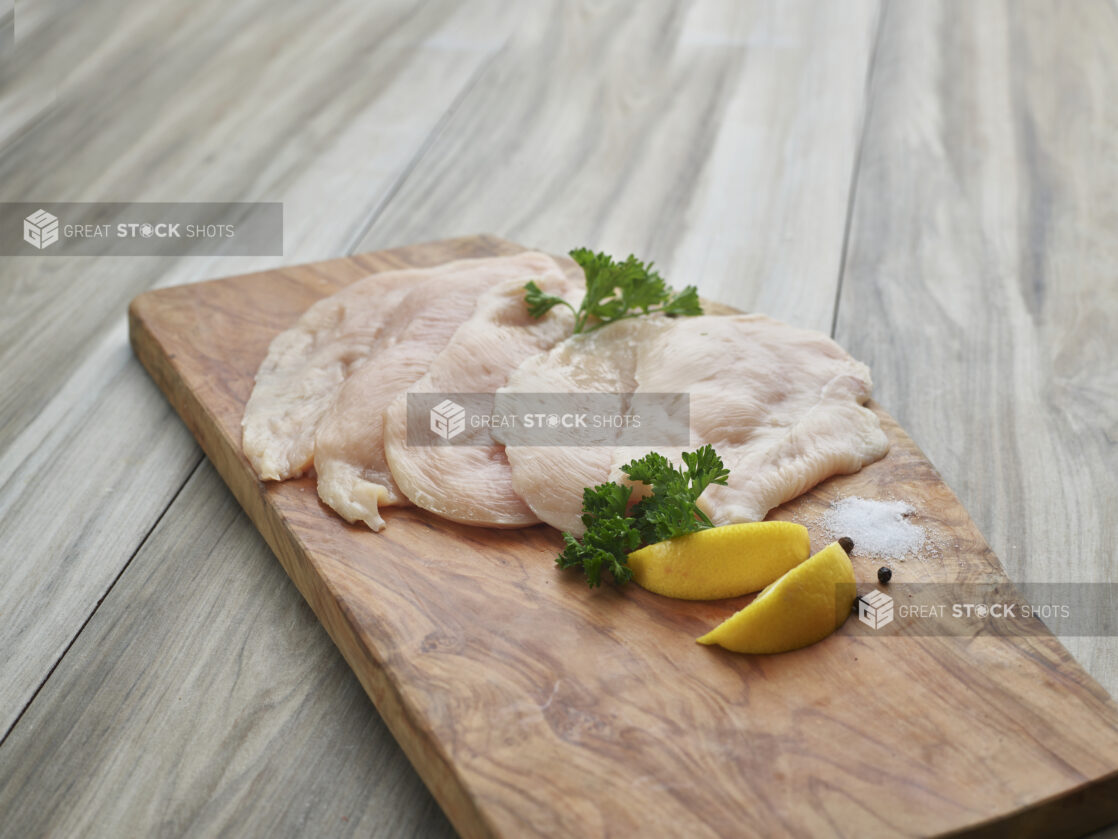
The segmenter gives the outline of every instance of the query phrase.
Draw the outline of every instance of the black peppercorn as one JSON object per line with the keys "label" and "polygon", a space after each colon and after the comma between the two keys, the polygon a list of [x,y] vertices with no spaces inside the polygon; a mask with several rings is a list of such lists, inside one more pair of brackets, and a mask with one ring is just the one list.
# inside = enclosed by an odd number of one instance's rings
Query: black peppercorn
{"label": "black peppercorn", "polygon": [[892,570],[887,566],[882,566],[878,571],[877,575],[880,583],[887,584],[890,580],[892,576]]}
{"label": "black peppercorn", "polygon": [[844,536],[838,539],[839,544],[848,555],[852,553],[854,546],[853,540],[849,536]]}

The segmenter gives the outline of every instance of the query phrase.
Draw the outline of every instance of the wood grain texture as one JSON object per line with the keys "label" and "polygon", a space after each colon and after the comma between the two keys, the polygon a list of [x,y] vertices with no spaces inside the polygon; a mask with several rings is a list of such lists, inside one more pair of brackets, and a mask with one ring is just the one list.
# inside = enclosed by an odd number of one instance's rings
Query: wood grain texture
{"label": "wood grain texture", "polygon": [[867,0],[839,4],[739,2],[655,3],[644,3],[637,15],[627,3],[548,3],[517,30],[497,60],[487,67],[358,246],[359,251],[488,231],[558,253],[583,245],[654,259],[673,284],[697,284],[705,295],[745,309],[758,310],[800,326],[830,331],[839,272],[847,205],[862,122],[866,79],[877,19],[878,3]]}
{"label": "wood grain texture", "polygon": [[[303,836],[450,837],[453,832],[311,612],[207,463],[192,477],[0,751],[0,837],[159,837],[235,835],[246,837]],[[198,633],[199,620],[211,631]]]}
{"label": "wood grain texture", "polygon": [[[1118,100],[1111,94],[1118,82],[1118,15],[1111,4],[900,2],[890,4],[884,16],[835,337],[873,368],[879,396],[919,441],[960,496],[1016,581],[1115,582],[1118,547],[1118,370],[1114,332],[1118,319],[1118,164]],[[1108,690],[1118,692],[1118,644],[1113,637],[1065,638],[1065,643]]]}
{"label": "wood grain texture", "polygon": [[[782,656],[748,657],[697,647],[692,640],[730,612],[733,604],[675,602],[637,589],[594,591],[551,567],[559,536],[547,527],[502,532],[452,525],[413,509],[391,510],[383,534],[343,524],[318,502],[311,479],[262,486],[240,453],[240,418],[255,370],[272,336],[295,319],[311,300],[369,271],[507,251],[517,246],[480,236],[148,293],[131,306],[133,345],[315,611],[456,828],[465,836],[628,835],[640,830],[687,836],[810,833],[920,835],[956,830],[1072,835],[1118,817],[1118,707],[1052,637],[897,637],[840,632],[826,642]],[[907,566],[907,577],[929,581],[1006,581],[1000,565],[957,500],[902,430],[881,412],[893,449],[888,457],[852,476],[833,479],[775,513],[811,525],[834,498],[850,494],[886,498],[901,489],[921,512],[919,521],[943,547],[941,559]],[[859,580],[871,580],[878,562],[856,559]]]}
{"label": "wood grain texture", "polygon": [[[111,0],[97,0],[59,18],[29,10],[17,56],[1,56],[6,86],[0,88],[0,128],[8,139],[0,158],[0,200],[283,200],[285,207],[286,258],[306,260],[347,250],[474,75],[493,56],[513,22],[498,3],[377,3],[354,21],[351,5],[339,3],[272,11],[256,3],[206,3],[126,12]],[[144,289],[274,265],[283,259],[185,256],[181,258],[8,258],[0,266],[0,510],[5,543],[0,565],[0,738],[20,714],[199,461],[199,453],[130,356],[123,313],[129,300]],[[15,100],[31,91],[36,104],[27,112]],[[346,74],[360,77],[359,87],[336,84]],[[252,39],[242,33],[253,19]]]}
{"label": "wood grain texture", "polygon": [[[528,208],[509,175],[539,181],[552,169],[577,172],[601,114],[609,113],[608,156],[593,165],[593,191],[554,212],[579,240],[549,234],[546,204],[534,195],[532,230],[557,248],[598,241],[597,221],[608,217],[612,240],[639,249],[650,200],[677,202],[687,194],[690,211],[721,219],[720,234],[694,229],[688,240],[743,257],[763,247],[765,274],[734,300],[782,296],[783,278],[772,268],[789,254],[827,266],[800,276],[795,294],[815,302],[813,321],[825,322],[824,303],[833,296],[841,222],[821,212],[842,205],[850,171],[875,4],[857,3],[837,22],[804,4],[780,9],[760,4],[658,2],[633,15],[619,5],[560,3],[447,2],[327,3],[281,9],[251,0],[223,3],[52,0],[20,7],[18,43],[0,56],[0,186],[1,200],[279,200],[285,202],[285,262],[305,261],[350,250],[371,224],[427,226],[411,239],[441,235],[456,222],[448,213],[415,205],[417,176],[436,204],[454,198],[454,183],[435,184],[424,172],[450,155],[466,166],[490,165],[501,188],[476,194],[472,204],[488,228],[510,229]],[[282,260],[192,257],[181,259],[6,259],[0,266],[0,484],[0,520],[6,543],[0,555],[0,737],[34,701],[53,695],[47,678],[96,608],[123,619],[128,605],[105,594],[128,580],[127,565],[179,489],[183,503],[196,503],[197,484],[181,489],[200,454],[127,351],[121,313],[128,299],[146,288],[271,267]],[[784,251],[772,245],[746,194],[761,189],[784,207],[782,230],[817,213],[810,246]],[[675,169],[681,176],[649,193],[621,162],[634,142],[652,151],[640,171]],[[485,154],[488,120],[507,144],[526,134],[511,173]],[[535,126],[556,116],[578,122],[578,142],[566,143]],[[828,188],[814,187],[792,170],[802,160]],[[525,126],[501,113],[503,85]],[[826,114],[833,137],[815,136],[814,114]],[[674,91],[680,93],[671,120],[655,119]],[[561,23],[565,47],[557,57],[548,32]],[[799,101],[781,96],[787,77],[798,79]],[[789,167],[770,167],[760,157],[789,153]],[[202,639],[219,630],[199,619],[190,631]],[[515,51],[503,47],[514,30],[521,38]],[[555,84],[542,61],[553,72],[578,84]],[[702,171],[702,184],[685,183],[689,171]],[[68,729],[70,720],[53,715],[49,724]],[[6,750],[4,760],[24,762],[18,750]],[[588,109],[599,87],[610,95]],[[642,78],[628,59],[640,53]],[[488,179],[479,169],[472,190]],[[677,55],[663,70],[662,53]],[[229,600],[233,612],[251,604]]]}
{"label": "wood grain texture", "polygon": [[39,419],[33,438],[29,433],[0,455],[0,531],[3,535],[0,565],[0,650],[0,737],[6,734],[142,541],[203,457],[188,433],[180,427],[158,391],[128,359],[123,327],[111,344],[104,344],[81,366],[100,387],[97,391],[86,390],[88,380],[72,383]]}
{"label": "wood grain texture", "polygon": [[[0,157],[0,201],[282,201],[285,206],[285,255],[288,260],[310,260],[347,252],[471,78],[495,53],[512,24],[497,2],[474,3],[467,9],[447,0],[425,4],[397,1],[375,4],[356,18],[347,2],[273,9],[268,3],[186,3],[174,13],[149,7],[144,14],[124,13],[118,0],[100,0],[44,25],[19,47],[27,62],[12,58],[12,95],[27,88],[15,83],[41,72],[43,80],[57,79],[66,54],[83,55],[82,75],[9,130],[12,136]],[[0,393],[0,431],[15,436],[40,411],[58,384],[140,291],[150,287],[157,276],[167,285],[279,264],[284,259],[192,259],[18,258],[9,260],[12,281],[0,285],[0,363],[9,371],[11,387]],[[338,79],[359,76],[362,85],[339,85]],[[253,21],[252,39],[242,34]]]}
{"label": "wood grain texture", "polygon": [[[846,214],[842,173],[852,173],[877,3],[648,2],[635,15],[604,2],[533,2],[523,19],[500,4],[381,2],[276,7],[249,0],[222,3],[47,0],[19,5],[16,45],[0,52],[0,194],[2,200],[283,200],[290,263],[373,247],[488,229],[557,250],[583,243],[653,254],[669,276],[698,277],[706,293],[826,331]],[[928,449],[1017,579],[1052,579],[1074,563],[1077,578],[1113,580],[1113,384],[1095,358],[1113,320],[1113,110],[1114,5],[1112,4],[887,4],[876,55],[886,56],[867,130],[872,152],[862,174],[838,337],[873,364],[881,399]],[[280,260],[0,260],[0,534],[0,650],[0,718],[10,721],[36,696],[23,720],[56,743],[72,725],[65,714],[34,715],[36,703],[55,699],[51,680],[35,693],[106,592],[130,580],[126,564],[162,513],[171,518],[200,503],[209,483],[193,482],[166,508],[199,454],[127,352],[121,310],[143,288],[270,267]],[[242,690],[234,723],[199,728],[215,778],[178,791],[177,806],[191,812],[235,753],[245,719],[269,720],[266,689]],[[1048,267],[1039,327],[1024,323],[1004,250],[1034,248]],[[1027,237],[1007,194],[1018,181],[1053,211],[1045,237]],[[253,794],[273,796],[274,784],[315,784],[323,772],[339,787],[357,767],[323,760],[305,774],[256,776]],[[1067,639],[1094,676],[1118,691],[1113,641]],[[112,761],[143,763],[127,718],[136,695],[122,698]],[[214,604],[180,630],[204,650],[226,629]],[[39,799],[65,807],[56,790],[83,783],[85,762],[70,761]],[[1033,120],[1040,156],[1015,151],[1014,113]],[[307,698],[298,711],[344,730],[355,723]],[[105,621],[126,621],[130,604],[111,596],[99,605]],[[241,834],[253,827],[228,808],[212,829]],[[252,591],[239,589],[222,603],[233,614],[255,607]],[[215,544],[217,567],[241,562],[239,542]],[[0,773],[28,762],[21,749],[0,749]],[[91,803],[111,808],[119,790],[102,783]],[[916,273],[918,262],[945,268],[946,284]],[[28,835],[16,820],[0,819],[0,835]],[[1012,336],[1017,352],[999,350],[996,336]],[[168,599],[190,595],[173,577]],[[389,803],[378,805],[378,819],[396,819]],[[848,299],[855,276],[872,283]],[[140,785],[139,769],[113,778]]]}

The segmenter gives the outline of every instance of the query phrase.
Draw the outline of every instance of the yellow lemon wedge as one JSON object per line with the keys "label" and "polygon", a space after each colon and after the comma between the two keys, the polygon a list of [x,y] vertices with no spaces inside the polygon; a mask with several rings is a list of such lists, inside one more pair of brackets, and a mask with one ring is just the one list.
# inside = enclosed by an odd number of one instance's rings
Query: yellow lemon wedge
{"label": "yellow lemon wedge", "polygon": [[788,572],[763,590],[754,601],[703,636],[697,639],[701,644],[716,644],[734,652],[749,653],[777,653],[801,648],[825,638],[841,626],[851,611],[855,595],[855,580],[851,560],[838,542],[834,542]]}
{"label": "yellow lemon wedge", "polygon": [[810,539],[806,527],[790,522],[772,521],[726,525],[681,536],[650,545],[629,554],[627,562],[633,573],[633,580],[644,588],[660,595],[686,600],[709,600],[738,596],[759,590],[804,561],[810,555]]}

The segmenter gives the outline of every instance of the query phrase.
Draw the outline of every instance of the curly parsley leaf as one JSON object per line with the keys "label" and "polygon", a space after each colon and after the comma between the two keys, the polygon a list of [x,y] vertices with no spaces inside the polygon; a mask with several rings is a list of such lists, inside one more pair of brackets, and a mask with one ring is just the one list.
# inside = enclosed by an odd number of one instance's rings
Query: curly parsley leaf
{"label": "curly parsley leaf", "polygon": [[563,305],[575,311],[569,302],[562,297],[548,294],[542,291],[534,280],[528,282],[525,286],[526,293],[525,299],[530,315],[534,318],[540,318],[557,305]]}
{"label": "curly parsley leaf", "polygon": [[583,509],[582,520],[584,525],[589,528],[598,520],[614,517],[624,517],[627,513],[628,503],[632,488],[613,483],[608,483],[592,488],[585,488],[583,494]]}
{"label": "curly parsley leaf", "polygon": [[660,454],[654,452],[621,468],[631,480],[642,482],[651,486],[652,492],[635,505],[632,512],[638,521],[638,528],[644,541],[649,544],[713,526],[706,514],[696,505],[696,500],[710,484],[726,484],[729,472],[711,445],[706,445],[693,452],[683,452],[681,456],[686,470],[678,469]]}
{"label": "curly parsley leaf", "polygon": [[587,531],[581,543],[569,533],[563,534],[566,547],[556,560],[560,568],[581,567],[591,588],[601,584],[603,571],[608,571],[615,583],[622,584],[632,579],[632,571],[627,565],[627,554],[640,547],[640,536],[629,517],[612,516],[598,521],[592,531]]}
{"label": "curly parsley leaf", "polygon": [[568,532],[563,534],[565,547],[556,560],[560,568],[581,568],[591,588],[600,585],[603,573],[608,572],[617,585],[627,582],[633,577],[627,563],[628,554],[642,546],[713,526],[710,520],[696,505],[697,498],[711,484],[726,484],[729,471],[711,446],[707,445],[695,451],[681,454],[685,469],[679,469],[660,453],[652,452],[624,466],[622,470],[632,481],[647,484],[652,492],[629,508],[632,486],[610,483],[584,489],[582,520],[587,529],[581,541]]}
{"label": "curly parsley leaf", "polygon": [[712,446],[708,444],[698,449],[694,452],[683,452],[680,456],[687,468],[686,476],[689,488],[696,500],[710,484],[726,485],[730,472]]}
{"label": "curly parsley leaf", "polygon": [[694,316],[703,314],[699,298],[697,288],[693,286],[688,286],[668,300],[662,309],[668,316]]}
{"label": "curly parsley leaf", "polygon": [[545,294],[533,280],[526,285],[526,300],[531,316],[539,318],[560,302],[575,311],[574,333],[591,331],[611,322],[644,314],[663,313],[670,316],[690,316],[703,314],[697,290],[693,285],[676,293],[653,268],[653,263],[646,264],[631,255],[620,263],[604,252],[594,252],[584,247],[570,251],[570,255],[582,268],[586,277],[586,294],[577,310],[561,297]]}

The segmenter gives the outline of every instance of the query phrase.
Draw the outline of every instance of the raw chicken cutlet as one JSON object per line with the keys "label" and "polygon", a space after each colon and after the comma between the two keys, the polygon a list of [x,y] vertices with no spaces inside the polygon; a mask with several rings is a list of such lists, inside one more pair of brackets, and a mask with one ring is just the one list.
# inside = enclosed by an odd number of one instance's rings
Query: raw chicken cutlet
{"label": "raw chicken cutlet", "polygon": [[[371,357],[392,344],[396,335],[407,326],[407,319],[394,316],[398,306],[418,284],[438,278],[451,282],[488,271],[505,272],[517,271],[509,261],[524,258],[523,254],[513,257],[460,260],[428,268],[381,272],[353,283],[312,305],[293,326],[276,336],[259,368],[242,420],[242,449],[261,480],[283,480],[300,476],[312,466],[316,428],[334,400],[345,379]],[[520,264],[529,274],[545,255],[540,254]]]}
{"label": "raw chicken cutlet", "polygon": [[[414,504],[455,522],[494,527],[522,527],[540,521],[513,489],[510,468],[502,445],[407,445],[407,403],[406,394],[397,398],[384,413],[385,454],[398,487]],[[539,319],[531,318],[524,301],[524,280],[503,283],[481,295],[472,316],[458,329],[445,349],[433,360],[427,373],[408,390],[414,393],[492,393],[505,383],[510,372],[527,358],[555,345],[573,331],[573,313],[560,305]],[[564,277],[542,276],[536,282],[545,293],[564,296],[577,305],[583,289],[580,283]]]}
{"label": "raw chicken cutlet", "polygon": [[[762,520],[769,511],[833,475],[854,472],[885,455],[889,444],[875,414],[865,406],[871,394],[870,371],[824,334],[792,327],[762,315],[678,317],[646,317],[612,323],[588,334],[574,336],[545,353],[529,359],[511,374],[503,393],[592,391],[690,394],[690,449],[711,443],[731,471],[728,485],[709,487],[697,502],[716,525]],[[580,520],[582,488],[624,478],[619,467],[645,453],[644,448],[511,446],[506,450],[515,491],[542,521],[580,536],[585,529]],[[684,447],[656,448],[679,465]]]}
{"label": "raw chicken cutlet", "polygon": [[521,288],[530,279],[563,283],[563,268],[551,256],[529,251],[509,258],[473,260],[472,270],[434,277],[414,286],[390,317],[399,329],[370,363],[363,365],[346,379],[319,425],[315,438],[314,462],[319,497],[349,522],[361,521],[377,532],[385,526],[379,507],[410,504],[391,474],[385,453],[383,413],[387,406],[425,374],[459,327],[472,315],[482,293],[498,284],[510,282]]}
{"label": "raw chicken cutlet", "polygon": [[430,276],[430,272],[408,270],[382,273],[362,279],[313,304],[292,327],[276,336],[259,368],[242,419],[242,449],[259,477],[264,480],[283,480],[300,476],[310,468],[313,457],[315,428],[349,373],[364,362],[379,347],[388,317],[414,284]]}

